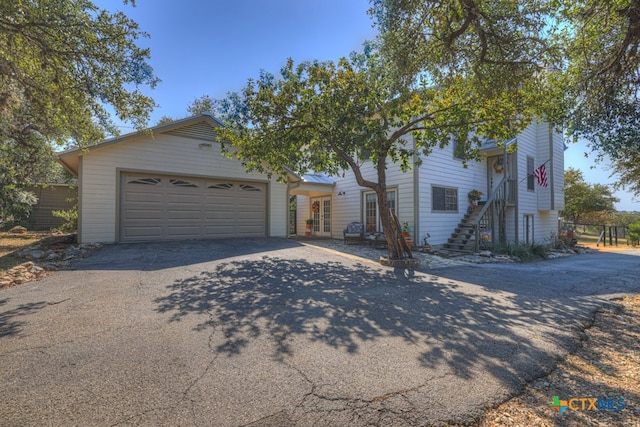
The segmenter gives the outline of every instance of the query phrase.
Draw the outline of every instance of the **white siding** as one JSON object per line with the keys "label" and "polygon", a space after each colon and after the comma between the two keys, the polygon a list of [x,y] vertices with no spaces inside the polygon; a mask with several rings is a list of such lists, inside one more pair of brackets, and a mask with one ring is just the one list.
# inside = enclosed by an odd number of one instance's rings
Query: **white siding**
{"label": "white siding", "polygon": [[[558,208],[564,204],[558,203],[558,199],[563,197],[563,144],[561,136],[553,134],[553,150],[550,152],[549,137],[549,127],[547,123],[534,124],[528,126],[518,138],[518,148],[517,152],[518,166],[518,205],[517,224],[518,236],[517,240],[524,241],[526,237],[524,217],[528,215],[534,215],[534,240],[538,243],[545,243],[552,233],[558,231]],[[547,163],[549,187],[545,188],[534,182],[534,191],[527,190],[527,156],[534,157],[534,168],[538,167],[551,158],[551,162]],[[513,230],[513,223],[507,224],[507,230]],[[555,209],[551,209],[552,205],[552,187],[554,200]],[[513,214],[508,214],[508,220],[513,221]]]}
{"label": "white siding", "polygon": [[[454,158],[452,144],[441,149],[436,147],[417,169],[402,174],[398,164],[389,164],[387,171],[387,188],[397,190],[398,217],[401,222],[409,222],[414,242],[420,245],[427,232],[431,235],[429,243],[435,245],[444,244],[465,214],[468,204],[467,193],[475,188],[486,194],[481,198],[485,201],[489,192],[487,178],[487,161],[469,162],[465,169],[461,160]],[[563,191],[563,142],[560,134],[553,134],[553,146],[550,152],[548,124],[534,124],[527,127],[517,139],[517,150],[513,156],[517,164],[513,171],[516,180],[518,207],[508,207],[506,231],[508,240],[524,240],[524,215],[534,215],[534,240],[543,243],[557,228],[558,209],[562,209],[564,200]],[[371,190],[359,186],[351,169],[331,178],[336,182],[332,197],[332,238],[342,238],[342,231],[350,221],[364,222],[363,194]],[[552,156],[553,158],[549,179],[553,181],[553,200],[551,193],[551,187],[539,195],[541,187],[535,184],[533,191],[527,190],[527,155],[534,158],[535,168]],[[448,187],[458,189],[458,212],[433,212],[432,207],[432,186]],[[309,199],[298,195],[298,234],[304,234],[304,222],[310,215]],[[370,162],[361,167],[364,178],[376,182],[378,174]],[[547,206],[545,210],[540,210],[544,202]],[[550,209],[552,200],[555,209]],[[544,200],[539,203],[539,196]]]}
{"label": "white siding", "polygon": [[553,179],[554,201],[554,208],[556,211],[560,211],[564,210],[565,199],[564,194],[564,156],[565,146],[563,137],[560,132],[554,132],[553,139]]}
{"label": "white siding", "polygon": [[286,197],[286,186],[273,180],[269,181],[265,175],[257,174],[247,174],[239,161],[222,157],[219,143],[212,143],[210,148],[199,148],[201,140],[158,134],[154,137],[148,136],[98,148],[82,154],[81,184],[81,242],[113,242],[117,240],[117,219],[119,170],[142,171],[192,176],[230,178],[268,182],[268,198],[267,229],[270,236],[285,237],[287,228],[286,219],[287,202]]}
{"label": "white siding", "polygon": [[[347,224],[355,221],[364,222],[363,202],[365,193],[373,190],[358,185],[353,173],[350,169],[342,175],[331,177],[336,183],[332,197],[333,207],[332,237],[342,239],[342,233]],[[400,222],[408,222],[412,233],[415,239],[414,202],[413,186],[414,178],[414,171],[401,172],[399,164],[389,163],[386,172],[386,182],[388,190],[396,190],[397,215]],[[361,168],[363,177],[368,180],[377,181],[377,172],[372,163],[366,162]]]}
{"label": "white siding", "polygon": [[[468,205],[467,193],[475,188],[485,193],[481,200],[487,200],[487,184],[486,161],[477,162],[471,161],[465,169],[461,160],[454,158],[453,145],[451,144],[441,149],[437,148],[425,159],[419,169],[419,184],[420,234],[418,243],[422,243],[423,237],[428,233],[430,234],[429,243],[433,245],[442,245],[446,242],[466,212]],[[456,188],[458,192],[458,212],[433,212],[432,205],[432,186],[451,187]]]}

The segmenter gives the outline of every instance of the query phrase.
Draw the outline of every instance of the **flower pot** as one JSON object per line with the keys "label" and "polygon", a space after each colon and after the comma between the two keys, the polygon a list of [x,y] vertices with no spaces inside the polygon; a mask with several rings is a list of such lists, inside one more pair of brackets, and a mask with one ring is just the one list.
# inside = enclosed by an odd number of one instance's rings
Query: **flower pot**
{"label": "flower pot", "polygon": [[410,233],[403,233],[403,235],[404,239],[409,247],[410,249],[412,246],[412,238]]}

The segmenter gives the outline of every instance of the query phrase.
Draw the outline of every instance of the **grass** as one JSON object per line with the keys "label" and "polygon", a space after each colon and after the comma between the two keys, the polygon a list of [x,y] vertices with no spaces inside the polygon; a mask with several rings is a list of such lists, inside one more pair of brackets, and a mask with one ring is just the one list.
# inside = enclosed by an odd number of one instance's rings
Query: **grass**
{"label": "grass", "polygon": [[2,232],[0,235],[0,273],[12,268],[19,264],[23,263],[24,259],[16,255],[19,250],[39,240],[48,234],[43,232],[39,233],[30,232],[22,235],[18,235]]}

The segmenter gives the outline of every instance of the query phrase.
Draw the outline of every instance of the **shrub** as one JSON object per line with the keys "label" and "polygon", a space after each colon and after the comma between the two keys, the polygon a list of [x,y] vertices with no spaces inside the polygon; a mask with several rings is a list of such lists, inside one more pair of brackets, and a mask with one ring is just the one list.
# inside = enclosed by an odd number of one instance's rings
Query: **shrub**
{"label": "shrub", "polygon": [[630,244],[635,247],[636,246],[640,243],[640,221],[638,221],[628,226],[628,230],[627,237]]}
{"label": "shrub", "polygon": [[54,230],[54,231],[64,233],[69,233],[77,231],[78,221],[78,209],[77,204],[70,209],[64,210],[60,210],[52,211],[52,215],[57,218],[65,220],[64,224]]}
{"label": "shrub", "polygon": [[549,249],[546,245],[534,243],[516,242],[507,242],[503,243],[495,244],[493,248],[494,253],[518,257],[521,261],[526,262],[534,261],[547,258]]}

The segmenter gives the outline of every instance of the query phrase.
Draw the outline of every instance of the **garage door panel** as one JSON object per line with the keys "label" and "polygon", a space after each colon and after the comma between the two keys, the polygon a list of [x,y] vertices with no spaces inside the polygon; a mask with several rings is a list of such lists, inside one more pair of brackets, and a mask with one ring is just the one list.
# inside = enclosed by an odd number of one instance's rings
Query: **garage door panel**
{"label": "garage door panel", "polygon": [[266,184],[224,180],[213,180],[139,173],[123,174],[121,183],[120,236],[121,241],[182,239],[245,236],[266,236]]}
{"label": "garage door panel", "polygon": [[155,240],[159,236],[163,236],[163,226],[161,225],[155,226],[143,225],[139,226],[127,226],[123,229],[126,236],[132,239],[151,239]]}
{"label": "garage door panel", "polygon": [[162,220],[162,211],[158,209],[128,209],[124,211],[124,219],[129,220]]}
{"label": "garage door panel", "polygon": [[201,231],[201,227],[198,225],[167,225],[167,233],[169,237],[176,237],[181,236],[184,238],[196,238],[200,235]]}
{"label": "garage door panel", "polygon": [[170,222],[174,220],[200,220],[202,216],[200,208],[196,208],[192,209],[178,210],[173,209],[167,211],[167,218]]}
{"label": "garage door panel", "polygon": [[171,204],[187,204],[202,205],[202,199],[200,194],[183,194],[172,191],[167,193],[166,200]]}
{"label": "garage door panel", "polygon": [[164,194],[161,192],[154,193],[134,192],[126,192],[124,200],[125,202],[134,203],[162,203],[164,199]]}
{"label": "garage door panel", "polygon": [[209,212],[205,213],[204,220],[205,218],[205,224],[211,223],[214,224],[219,223],[223,223],[228,224],[235,219],[236,213],[232,211],[220,211],[216,212]]}

